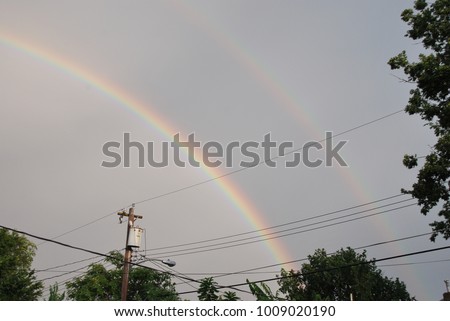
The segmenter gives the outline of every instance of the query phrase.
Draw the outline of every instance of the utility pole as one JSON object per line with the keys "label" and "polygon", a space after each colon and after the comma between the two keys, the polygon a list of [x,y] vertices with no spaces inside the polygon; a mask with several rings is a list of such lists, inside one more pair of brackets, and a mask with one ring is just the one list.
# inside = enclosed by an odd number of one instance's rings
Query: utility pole
{"label": "utility pole", "polygon": [[142,219],[142,216],[136,215],[134,213],[134,203],[129,210],[128,214],[124,211],[118,213],[120,222],[122,222],[122,217],[128,217],[125,252],[122,281],[121,300],[126,302],[127,298],[128,286],[129,274],[131,262],[133,247],[129,243],[130,230],[134,227],[134,223],[136,219]]}

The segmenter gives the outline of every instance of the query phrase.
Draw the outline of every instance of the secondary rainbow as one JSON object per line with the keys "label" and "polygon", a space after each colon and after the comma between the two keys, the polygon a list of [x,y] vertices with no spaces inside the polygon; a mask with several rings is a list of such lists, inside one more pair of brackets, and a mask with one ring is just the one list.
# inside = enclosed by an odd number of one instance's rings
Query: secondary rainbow
{"label": "secondary rainbow", "polygon": [[[293,94],[289,92],[275,76],[275,73],[270,71],[265,63],[258,61],[257,55],[249,50],[245,43],[239,41],[237,36],[233,35],[221,28],[216,22],[209,18],[205,12],[202,12],[202,8],[192,3],[187,3],[180,1],[171,1],[170,3],[174,9],[181,13],[182,17],[195,26],[238,62],[247,72],[279,102],[279,107],[283,109],[290,114],[313,139],[319,140],[323,138],[323,131],[312,113],[305,106],[300,104]],[[362,184],[357,174],[354,170],[350,171],[349,168],[338,167],[337,171],[352,193],[360,200],[365,203],[375,199],[371,195],[370,189]],[[389,223],[387,218],[378,218],[376,228],[384,235],[396,235]],[[402,245],[396,245],[400,249]]]}
{"label": "secondary rainbow", "polygon": [[[142,103],[133,97],[130,96],[127,92],[104,79],[100,76],[65,58],[16,37],[0,34],[0,43],[9,48],[12,48],[47,64],[93,87],[101,93],[119,103],[119,105],[131,112],[151,126],[166,138],[171,139],[175,133],[182,132],[156,112],[156,108]],[[239,188],[236,184],[231,181],[228,177],[223,177],[224,173],[219,168],[212,168],[204,166],[201,161],[203,171],[211,178],[221,177],[213,181],[218,186],[226,197],[233,205],[245,218],[252,227],[256,229],[262,229],[270,225],[265,220],[264,216]],[[278,262],[283,262],[290,261],[291,257],[282,244],[278,239],[273,239],[265,242],[270,251]],[[202,159],[200,153],[196,153],[195,157],[197,160]]]}
{"label": "secondary rainbow", "polygon": [[[291,115],[306,133],[312,136],[309,138],[319,141],[323,138],[324,129],[323,131],[312,113],[303,105],[299,104],[292,94],[288,92],[278,79],[277,80],[273,72],[270,72],[265,63],[260,62],[255,54],[246,49],[245,44],[237,40],[237,38],[223,30],[201,10],[201,8],[193,4],[180,1],[168,1],[174,9],[179,12],[183,18],[203,32],[214,42],[241,65],[249,74],[279,102],[279,107],[283,109]],[[346,170],[346,168],[339,167],[338,172],[342,178],[350,188],[353,194],[361,201],[366,202],[373,200],[370,194],[357,178],[357,175],[353,175]]]}

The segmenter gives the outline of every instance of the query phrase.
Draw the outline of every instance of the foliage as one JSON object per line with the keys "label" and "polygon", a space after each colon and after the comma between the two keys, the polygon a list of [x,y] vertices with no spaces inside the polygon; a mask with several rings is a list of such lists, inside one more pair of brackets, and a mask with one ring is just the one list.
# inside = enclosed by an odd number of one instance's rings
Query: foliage
{"label": "foliage", "polygon": [[63,301],[65,298],[65,292],[61,293],[61,294],[59,293],[58,284],[56,283],[52,286],[50,286],[49,291],[50,291],[48,301]]}
{"label": "foliage", "polygon": [[349,300],[351,296],[356,300],[412,300],[409,294],[406,290],[405,284],[397,279],[394,280],[384,276],[374,263],[367,260],[365,252],[360,254],[355,252],[352,248],[338,250],[335,254],[328,255],[324,249],[317,249],[313,255],[308,256],[309,263],[304,263],[299,271],[281,271],[281,278],[278,282],[280,287],[279,291],[285,295],[287,300]]}
{"label": "foliage", "polygon": [[[446,239],[450,239],[450,102],[449,98],[450,82],[450,0],[437,0],[429,4],[424,0],[416,0],[413,9],[405,9],[400,17],[411,27],[407,32],[406,36],[414,40],[421,40],[427,54],[420,54],[417,61],[410,61],[405,51],[390,59],[388,63],[392,69],[401,69],[407,77],[406,82],[415,84],[415,88],[410,93],[409,101],[405,109],[410,115],[418,114],[434,132],[437,138],[437,142],[425,159],[425,163],[419,171],[416,181],[410,190],[401,189],[403,193],[412,195],[421,207],[421,213],[426,215],[437,206],[440,219],[430,224],[433,232],[431,238],[433,242],[439,234]],[[411,168],[418,166],[418,155],[405,155],[403,162],[406,167]]]}
{"label": "foliage", "polygon": [[31,267],[36,248],[36,246],[25,237],[15,232],[10,232],[2,227],[0,230],[0,300],[21,301],[28,301],[37,300],[42,293],[43,286],[42,282],[36,280],[35,272]]}
{"label": "foliage", "polygon": [[[67,283],[67,293],[69,299],[79,301],[101,301],[120,300],[121,296],[122,266],[123,256],[117,252],[111,252],[110,257],[106,261],[113,264],[113,268],[108,270],[103,264],[92,264],[84,275],[76,278],[74,280]],[[175,284],[172,283],[170,275],[156,271],[152,269],[141,267],[131,267],[129,277],[128,294],[127,299],[131,301],[171,301],[178,300],[178,296],[175,290]]]}
{"label": "foliage", "polygon": [[260,286],[256,283],[251,283],[247,278],[247,283],[253,295],[256,297],[257,301],[276,301],[280,299],[274,294],[272,292],[269,286],[262,282],[261,281]]}
{"label": "foliage", "polygon": [[229,291],[225,291],[223,295],[223,296],[220,297],[221,302],[222,301],[239,301],[240,299],[235,292]]}
{"label": "foliage", "polygon": [[216,281],[211,277],[207,278],[201,279],[201,283],[199,288],[197,292],[198,294],[198,299],[201,301],[217,301],[220,297],[216,294],[219,292],[217,287],[218,285]]}
{"label": "foliage", "polygon": [[207,278],[201,280],[200,286],[197,291],[198,295],[198,299],[201,301],[239,301],[240,299],[235,292],[229,291],[225,291],[222,295],[218,295],[219,291],[217,282],[211,277]]}

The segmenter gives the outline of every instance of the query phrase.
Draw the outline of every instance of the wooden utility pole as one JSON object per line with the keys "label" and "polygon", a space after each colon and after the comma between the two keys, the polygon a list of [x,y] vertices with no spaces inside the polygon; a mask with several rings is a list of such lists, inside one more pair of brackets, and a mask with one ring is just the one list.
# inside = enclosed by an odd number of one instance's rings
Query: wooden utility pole
{"label": "wooden utility pole", "polygon": [[128,286],[129,274],[131,262],[133,248],[129,244],[129,240],[130,230],[134,227],[134,223],[136,219],[142,219],[142,216],[136,215],[134,213],[134,204],[129,210],[128,214],[124,211],[118,213],[120,220],[125,216],[129,218],[128,219],[126,241],[124,260],[123,272],[122,281],[121,300],[126,302],[127,298]]}

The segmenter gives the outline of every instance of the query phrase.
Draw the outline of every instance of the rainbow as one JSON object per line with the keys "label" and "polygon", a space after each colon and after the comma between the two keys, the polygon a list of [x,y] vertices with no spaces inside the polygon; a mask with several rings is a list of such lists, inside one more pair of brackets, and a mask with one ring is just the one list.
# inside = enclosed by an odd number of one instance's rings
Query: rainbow
{"label": "rainbow", "polygon": [[[174,134],[182,131],[174,129],[177,128],[156,112],[156,107],[144,104],[128,94],[127,92],[93,72],[82,67],[74,62],[59,56],[52,52],[22,40],[16,37],[0,34],[0,44],[6,47],[11,48],[46,64],[78,80],[91,86],[104,95],[108,97],[133,114],[144,121],[165,137],[172,139]],[[210,168],[199,162],[202,166],[202,170],[215,182],[224,195],[243,216],[250,225],[256,229],[262,229],[269,226],[261,212],[241,190],[238,186],[227,177],[222,176],[226,174],[218,168]],[[278,262],[283,262],[292,261],[291,257],[280,240],[274,239],[264,242],[269,250]],[[202,156],[199,150],[195,155],[195,160],[201,160]]]}
{"label": "rainbow", "polygon": [[[249,74],[279,102],[279,107],[288,112],[305,131],[310,134],[312,139],[319,141],[323,138],[324,131],[315,119],[312,113],[303,106],[299,104],[292,94],[287,91],[280,81],[276,79],[275,75],[266,68],[264,63],[258,61],[255,54],[253,54],[241,43],[234,37],[222,30],[198,8],[194,6],[194,4],[181,1],[169,1],[173,8],[180,13],[183,18],[209,36],[209,38],[236,60]],[[348,174],[345,168],[339,167],[338,173],[357,198],[364,203],[372,200],[371,193],[366,190],[361,182],[358,180],[356,175]]]}
{"label": "rainbow", "polygon": [[[181,1],[170,1],[170,3],[175,10],[179,12],[181,17],[196,27],[230,55],[262,86],[279,102],[279,107],[282,108],[294,118],[312,137],[318,141],[322,139],[324,131],[315,119],[314,115],[304,106],[299,104],[297,99],[286,88],[280,81],[276,79],[275,74],[269,70],[263,62],[259,62],[256,55],[249,51],[246,47],[244,43],[239,42],[237,38],[223,30],[194,4]],[[367,203],[374,199],[370,190],[362,184],[354,170],[350,171],[348,168],[338,167],[338,173],[349,189],[362,203]],[[382,235],[396,235],[387,218],[378,218],[376,228],[380,231]],[[416,278],[410,272],[411,279]],[[401,245],[396,246],[401,250]]]}

